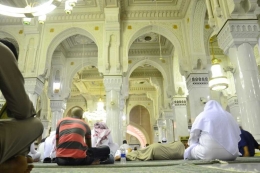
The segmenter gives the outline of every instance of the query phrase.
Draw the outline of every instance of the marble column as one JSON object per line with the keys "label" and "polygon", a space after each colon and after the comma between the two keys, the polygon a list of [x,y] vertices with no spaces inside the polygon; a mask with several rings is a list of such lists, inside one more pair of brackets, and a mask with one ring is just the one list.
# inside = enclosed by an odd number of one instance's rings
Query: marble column
{"label": "marble column", "polygon": [[153,140],[154,138],[153,143],[157,143],[159,140],[159,135],[158,126],[156,125],[153,126],[154,131],[153,135],[153,137],[154,135]]}
{"label": "marble column", "polygon": [[57,124],[59,120],[63,118],[63,114],[66,108],[66,102],[63,100],[51,100],[50,103],[50,105],[52,113],[51,127],[51,131],[52,131],[56,130]]}
{"label": "marble column", "polygon": [[166,129],[166,120],[165,119],[161,119],[161,118],[157,120],[158,132],[158,141],[160,141],[160,143],[165,136],[166,139],[165,127]]}
{"label": "marble column", "polygon": [[241,117],[240,110],[238,102],[237,96],[230,96],[228,99],[228,104],[230,112],[236,120],[238,123],[239,124],[241,125]]}
{"label": "marble column", "polygon": [[48,120],[41,120],[42,123],[44,128],[42,135],[42,138],[44,138],[48,136],[49,134],[49,126],[50,124]]}
{"label": "marble column", "polygon": [[122,117],[120,117],[120,93],[122,82],[122,76],[104,76],[104,84],[106,92],[106,107],[107,117],[106,122],[108,126],[112,132],[112,137],[114,142],[120,144],[123,142],[119,140],[123,139],[122,138],[124,130],[122,124]]}
{"label": "marble column", "polygon": [[119,143],[120,145],[125,138],[126,138],[127,128],[126,119],[123,120],[123,116],[125,116],[124,112],[125,104],[125,100],[121,98],[123,97],[121,96],[120,95],[119,108],[119,129],[122,129],[122,135],[117,136],[119,137],[118,139],[120,143]]}
{"label": "marble column", "polygon": [[220,48],[224,50],[224,53],[228,55],[229,58],[235,69],[234,76],[236,91],[238,102],[241,112],[241,123],[242,127],[252,133],[255,138],[260,142],[260,133],[259,129],[260,125],[260,84],[257,65],[254,53],[253,48],[257,43],[260,30],[258,24],[258,20],[228,20],[218,35],[218,41]]}
{"label": "marble column", "polygon": [[24,78],[25,82],[25,89],[29,97],[32,102],[35,109],[38,109],[36,108],[37,104],[38,98],[41,94],[43,90],[44,84],[44,83],[41,79],[34,77],[32,78]]}
{"label": "marble column", "polygon": [[189,97],[190,110],[191,122],[193,123],[198,114],[202,112],[204,108],[205,102],[201,101],[203,100],[207,101],[209,99],[210,93],[209,84],[208,86],[209,77],[208,73],[192,73],[187,77],[186,81],[189,94],[188,99]]}
{"label": "marble column", "polygon": [[187,104],[186,97],[175,97],[171,100],[173,100],[173,108],[175,112],[174,124],[175,140],[176,141],[178,141],[179,140],[181,136],[189,136],[188,125],[187,108]]}
{"label": "marble column", "polygon": [[173,142],[175,138],[174,133],[173,122],[174,124],[174,111],[172,110],[164,110],[164,117],[166,122],[166,126],[165,130],[167,142]]}

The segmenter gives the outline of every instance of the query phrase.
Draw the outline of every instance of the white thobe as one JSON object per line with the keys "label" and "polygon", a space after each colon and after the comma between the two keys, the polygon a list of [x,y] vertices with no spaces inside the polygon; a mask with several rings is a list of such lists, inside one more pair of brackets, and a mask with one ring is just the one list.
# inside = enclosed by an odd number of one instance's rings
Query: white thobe
{"label": "white thobe", "polygon": [[192,133],[190,134],[189,145],[190,146],[189,148],[185,150],[185,154],[183,155],[187,158],[185,159],[197,159],[210,160],[214,159],[227,160],[235,160],[238,156],[238,152],[234,155],[230,153],[206,132],[201,131],[197,129]]}

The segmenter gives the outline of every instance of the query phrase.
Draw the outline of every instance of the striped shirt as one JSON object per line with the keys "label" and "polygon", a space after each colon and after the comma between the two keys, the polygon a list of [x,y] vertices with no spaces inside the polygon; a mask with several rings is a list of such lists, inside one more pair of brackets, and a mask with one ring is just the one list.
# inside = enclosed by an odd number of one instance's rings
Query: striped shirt
{"label": "striped shirt", "polygon": [[86,144],[85,139],[91,139],[91,132],[90,128],[83,120],[75,118],[69,117],[67,117],[60,120],[57,125],[56,134],[56,140],[58,140],[58,144],[56,153],[56,157],[60,157],[79,158],[85,158],[86,156],[87,145]]}

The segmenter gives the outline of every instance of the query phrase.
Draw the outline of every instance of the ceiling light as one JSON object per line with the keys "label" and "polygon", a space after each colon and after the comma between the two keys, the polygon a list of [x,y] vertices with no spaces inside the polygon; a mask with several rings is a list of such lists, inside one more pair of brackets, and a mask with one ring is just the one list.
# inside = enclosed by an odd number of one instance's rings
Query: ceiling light
{"label": "ceiling light", "polygon": [[[51,12],[57,7],[60,5],[63,0],[48,0],[48,1],[37,6],[32,6],[36,3],[27,4],[27,6],[23,8],[18,8],[4,5],[0,4],[0,15],[3,15],[12,17],[27,18],[31,18],[38,17],[38,19],[39,23],[43,24],[45,22],[46,18],[46,14],[50,13]],[[65,10],[66,14],[71,14],[73,7],[76,5],[77,1],[78,0],[66,0],[65,5]],[[23,19],[23,23],[28,25],[29,23],[30,25],[29,19]]]}
{"label": "ceiling light", "polygon": [[209,86],[211,90],[219,91],[222,90],[226,89],[228,86],[228,81],[226,76],[224,76],[222,68],[220,65],[221,60],[220,60],[216,58],[215,59],[214,52],[212,44],[212,40],[211,42],[212,52],[213,57],[212,60],[212,64],[211,68],[212,76],[209,81]]}
{"label": "ceiling light", "polygon": [[12,7],[0,4],[0,14],[9,16],[14,17],[27,17],[32,18],[36,16],[40,16],[51,12],[52,11],[58,6],[59,6],[62,0],[48,0],[48,1],[38,6],[33,7],[31,4],[29,4],[24,8],[20,8]]}
{"label": "ceiling light", "polygon": [[23,18],[23,22],[25,25],[29,25],[31,21],[31,18]]}
{"label": "ceiling light", "polygon": [[39,16],[38,19],[38,20],[40,24],[44,24],[44,23],[46,20],[46,15],[41,15],[43,16]]}

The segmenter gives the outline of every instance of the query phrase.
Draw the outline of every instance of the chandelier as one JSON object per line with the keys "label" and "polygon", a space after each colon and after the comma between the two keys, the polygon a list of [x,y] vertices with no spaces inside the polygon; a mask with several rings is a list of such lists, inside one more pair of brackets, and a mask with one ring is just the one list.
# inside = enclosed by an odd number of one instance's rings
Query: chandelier
{"label": "chandelier", "polygon": [[212,53],[213,57],[211,62],[212,62],[211,70],[212,74],[212,76],[209,81],[209,86],[211,90],[219,91],[222,90],[226,89],[228,86],[228,81],[226,76],[224,76],[222,68],[220,65],[221,60],[216,58],[215,59],[213,47],[212,45],[213,41],[211,41]]}
{"label": "chandelier", "polygon": [[[46,0],[48,1],[39,5],[35,5],[37,4],[36,2],[32,3],[28,3],[28,2],[29,1],[25,0],[27,5],[23,8],[12,7],[0,4],[0,15],[4,15],[6,16],[23,18],[23,23],[29,25],[31,21],[32,18],[37,17],[40,24],[44,24],[44,23],[46,20],[46,14],[47,14],[51,12],[60,5],[63,0]],[[73,8],[77,2],[77,0],[66,0],[65,3],[65,13],[67,14],[71,14]]]}
{"label": "chandelier", "polygon": [[97,107],[95,111],[91,112],[84,112],[83,116],[89,120],[90,121],[101,121],[106,122],[106,115],[107,115],[105,110],[104,107],[104,102],[102,101],[101,92],[102,83],[100,83],[100,94],[99,99],[97,103]]}

